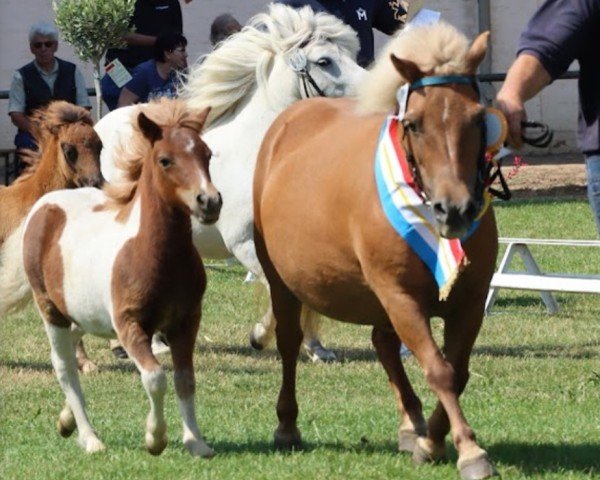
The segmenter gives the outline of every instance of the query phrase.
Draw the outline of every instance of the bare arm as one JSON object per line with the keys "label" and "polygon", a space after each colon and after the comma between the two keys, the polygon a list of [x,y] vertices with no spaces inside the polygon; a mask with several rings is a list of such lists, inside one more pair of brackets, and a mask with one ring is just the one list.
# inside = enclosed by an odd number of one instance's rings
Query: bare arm
{"label": "bare arm", "polygon": [[125,86],[121,91],[118,102],[118,108],[135,104],[139,98],[139,96],[132,92],[128,89]]}
{"label": "bare arm", "polygon": [[32,126],[30,121],[24,113],[20,112],[10,112],[9,114],[11,118],[12,123],[18,128],[25,131],[31,133]]}
{"label": "bare arm", "polygon": [[518,147],[522,146],[522,136],[521,121],[526,120],[526,115],[524,103],[536,95],[551,82],[552,78],[537,57],[525,52],[518,56],[508,71],[505,81],[496,97],[497,106],[501,109],[506,116],[509,124],[509,137],[512,144]]}
{"label": "bare arm", "polygon": [[122,37],[128,45],[141,46],[153,46],[156,41],[156,37],[154,36],[137,33],[129,33]]}

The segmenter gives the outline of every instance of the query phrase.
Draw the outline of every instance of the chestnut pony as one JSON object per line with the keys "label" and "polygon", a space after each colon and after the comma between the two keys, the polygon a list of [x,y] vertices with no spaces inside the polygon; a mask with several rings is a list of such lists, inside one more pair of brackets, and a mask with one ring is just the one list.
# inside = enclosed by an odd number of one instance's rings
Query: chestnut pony
{"label": "chestnut pony", "polygon": [[215,453],[204,441],[197,426],[194,410],[195,383],[192,356],[200,321],[201,302],[207,281],[202,262],[192,242],[191,214],[203,223],[214,223],[218,218],[221,205],[220,194],[211,183],[208,169],[211,152],[198,135],[210,109],[201,112],[188,109],[180,101],[162,100],[147,105],[138,113],[127,155],[120,158],[128,180],[118,186],[107,186],[105,191],[89,188],[53,192],[41,198],[33,207],[26,221],[23,236],[23,263],[50,342],[52,363],[66,398],[66,405],[60,414],[57,426],[61,435],[68,436],[78,427],[80,444],[88,452],[102,450],[104,446],[95,433],[86,415],[78,374],[70,325],[75,322],[79,328],[75,333],[90,333],[104,337],[117,336],[139,370],[151,405],[146,425],[146,446],[152,454],[160,454],[167,444],[163,406],[167,377],[151,350],[151,337],[155,331],[162,331],[170,342],[174,369],[175,387],[183,420],[183,442],[192,455],[211,456]]}
{"label": "chestnut pony", "polygon": [[[432,273],[387,220],[378,195],[374,172],[374,159],[379,133],[388,113],[394,112],[398,87],[407,83],[412,87],[397,135],[434,216],[431,230],[443,241],[464,236],[482,210],[485,175],[481,175],[484,108],[480,103],[474,75],[487,50],[489,33],[482,34],[470,45],[463,35],[446,23],[421,27],[410,27],[393,39],[365,81],[360,99],[312,99],[297,103],[279,116],[267,133],[260,150],[254,181],[255,241],[259,258],[271,288],[272,307],[277,321],[276,338],[283,365],[283,379],[277,405],[279,424],[275,432],[275,445],[281,449],[301,446],[301,436],[296,424],[298,409],[295,393],[296,362],[302,337],[299,320],[302,302],[325,315],[347,322],[373,325],[372,342],[396,396],[402,419],[399,429],[399,450],[412,452],[415,462],[436,461],[445,455],[444,438],[450,430],[458,452],[458,467],[464,479],[486,478],[497,474],[485,451],[479,447],[457,401],[467,382],[470,353],[482,322],[485,301],[497,254],[497,231],[491,207],[477,220],[478,226],[461,244],[470,263],[462,270],[444,302]],[[413,352],[439,402],[427,423],[424,419],[421,404],[406,375],[398,353],[400,339]],[[445,319],[444,346],[441,351],[432,337],[429,318],[436,315]]]}
{"label": "chestnut pony", "polygon": [[39,147],[38,151],[27,151],[23,158],[30,165],[13,184],[0,190],[0,315],[17,307],[30,298],[30,292],[22,270],[22,262],[20,241],[23,222],[34,203],[46,193],[56,190],[87,186],[99,186],[102,182],[99,159],[102,144],[93,127],[93,123],[90,113],[84,108],[62,101],[54,101],[46,107],[35,111],[30,118]]}

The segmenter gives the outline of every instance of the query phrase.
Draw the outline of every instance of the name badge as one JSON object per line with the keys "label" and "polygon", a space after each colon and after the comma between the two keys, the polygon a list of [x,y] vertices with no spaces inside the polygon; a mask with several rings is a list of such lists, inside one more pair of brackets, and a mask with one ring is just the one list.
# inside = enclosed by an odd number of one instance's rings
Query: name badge
{"label": "name badge", "polygon": [[118,59],[115,59],[105,66],[105,71],[118,87],[120,88],[129,82],[132,78],[131,74],[128,71]]}

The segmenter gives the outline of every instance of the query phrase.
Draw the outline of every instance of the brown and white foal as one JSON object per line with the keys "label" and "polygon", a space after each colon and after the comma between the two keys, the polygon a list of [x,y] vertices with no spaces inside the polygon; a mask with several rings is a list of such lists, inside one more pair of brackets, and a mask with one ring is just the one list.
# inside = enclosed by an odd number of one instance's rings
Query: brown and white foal
{"label": "brown and white foal", "polygon": [[204,441],[196,422],[194,406],[195,380],[193,370],[193,350],[200,322],[201,302],[206,283],[206,276],[201,259],[192,243],[190,213],[208,225],[218,219],[222,201],[220,195],[211,182],[208,167],[211,153],[199,135],[209,110],[194,112],[175,100],[162,100],[145,106],[137,117],[134,138],[121,157],[130,181],[116,187],[107,186],[104,191],[88,188],[50,193],[38,201],[28,217],[23,236],[24,267],[51,344],[53,366],[66,397],[66,405],[59,416],[58,429],[64,437],[79,429],[79,442],[88,453],[104,449],[87,417],[79,381],[70,325],[75,322],[81,331],[105,337],[117,336],[139,370],[151,405],[146,424],[145,443],[151,454],[161,454],[167,443],[163,404],[166,387],[166,375],[151,350],[151,336],[156,331],[162,331],[170,342],[174,368],[175,387],[183,420],[183,442],[192,455],[210,457],[215,453]]}

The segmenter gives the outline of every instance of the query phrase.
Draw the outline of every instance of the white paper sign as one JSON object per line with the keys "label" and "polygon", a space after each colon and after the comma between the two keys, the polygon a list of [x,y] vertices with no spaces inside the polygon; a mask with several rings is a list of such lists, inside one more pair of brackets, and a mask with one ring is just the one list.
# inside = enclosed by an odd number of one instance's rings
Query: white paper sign
{"label": "white paper sign", "polygon": [[118,59],[115,59],[105,67],[105,71],[119,88],[123,87],[127,83],[132,79],[131,75],[128,71]]}

